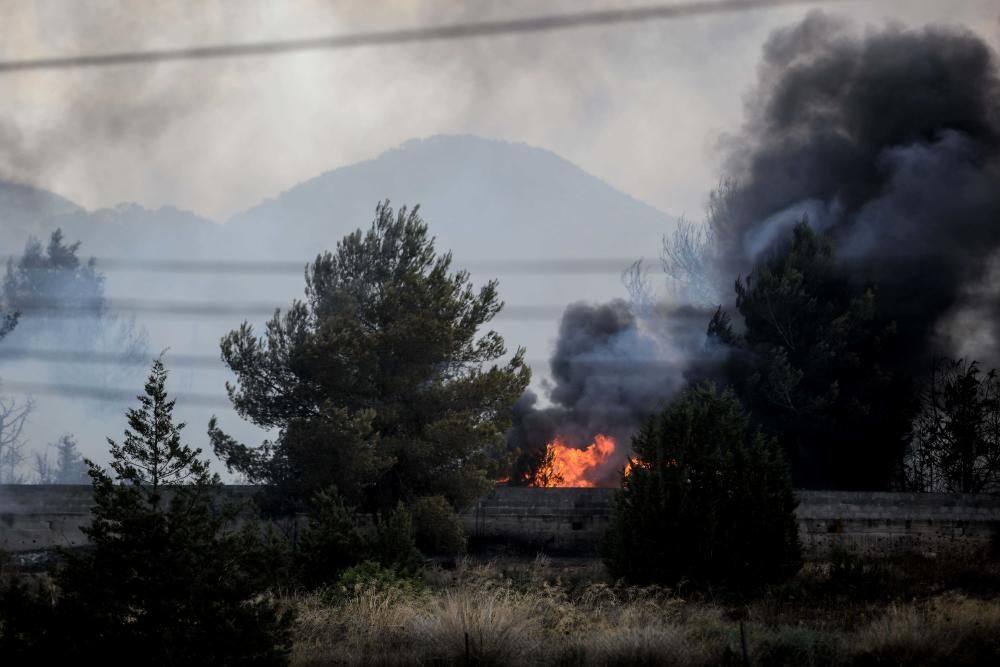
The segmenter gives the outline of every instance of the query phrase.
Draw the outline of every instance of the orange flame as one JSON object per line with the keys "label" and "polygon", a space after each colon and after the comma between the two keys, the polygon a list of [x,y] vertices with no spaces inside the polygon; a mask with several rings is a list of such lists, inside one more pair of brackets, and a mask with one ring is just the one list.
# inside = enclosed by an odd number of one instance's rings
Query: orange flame
{"label": "orange flame", "polygon": [[630,477],[634,468],[650,469],[650,465],[647,461],[643,461],[637,458],[630,458],[627,463],[624,469],[624,477]]}
{"label": "orange flame", "polygon": [[594,477],[606,466],[616,449],[616,441],[611,437],[599,433],[591,444],[582,449],[568,446],[557,437],[547,445],[545,458],[532,479],[530,486],[541,487],[596,487]]}

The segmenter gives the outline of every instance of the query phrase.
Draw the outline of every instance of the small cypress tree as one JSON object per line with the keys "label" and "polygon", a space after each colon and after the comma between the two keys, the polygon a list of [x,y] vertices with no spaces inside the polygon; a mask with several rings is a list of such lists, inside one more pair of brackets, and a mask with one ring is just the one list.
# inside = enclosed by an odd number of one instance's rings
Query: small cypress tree
{"label": "small cypress tree", "polygon": [[174,401],[168,399],[165,387],[167,372],[159,358],[154,364],[138,408],[127,411],[129,428],[121,445],[110,439],[113,475],[88,460],[95,499],[94,518],[86,532],[93,547],[89,553],[73,559],[58,578],[63,595],[58,607],[67,631],[65,647],[85,655],[101,655],[115,663],[129,657],[147,664],[284,664],[287,660],[288,620],[264,597],[252,564],[245,563],[247,534],[228,530],[234,511],[220,507],[216,499],[221,485],[218,476],[210,473],[207,460],[198,459],[202,451],[181,443],[182,425],[173,422]]}
{"label": "small cypress tree", "polygon": [[636,456],[626,474],[616,500],[613,520],[605,545],[605,560],[613,575],[638,583],[660,583],[670,585],[685,581],[696,586],[721,586],[737,592],[784,580],[796,572],[802,563],[794,510],[796,505],[786,461],[775,442],[749,430],[748,420],[734,394],[728,389],[720,393],[711,385],[701,385],[687,390],[632,439]]}

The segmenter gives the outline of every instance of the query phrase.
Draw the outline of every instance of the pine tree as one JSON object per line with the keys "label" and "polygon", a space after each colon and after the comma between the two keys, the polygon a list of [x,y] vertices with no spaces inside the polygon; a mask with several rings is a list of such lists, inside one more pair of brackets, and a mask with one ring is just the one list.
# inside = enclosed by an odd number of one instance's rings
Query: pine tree
{"label": "pine tree", "polygon": [[75,438],[71,435],[65,435],[56,443],[57,455],[54,473],[54,481],[58,484],[78,484],[86,482],[88,478],[88,467],[79,451]]}
{"label": "pine tree", "polygon": [[121,444],[109,439],[112,459],[110,472],[88,461],[95,499],[92,523],[85,531],[93,547],[85,556],[74,558],[58,578],[63,594],[58,610],[67,630],[64,646],[84,654],[106,656],[113,662],[132,658],[145,664],[281,664],[286,661],[287,621],[259,594],[263,591],[250,563],[245,562],[247,534],[232,530],[233,510],[219,507],[220,481],[197,450],[181,442],[182,424],[173,423],[174,400],[169,400],[165,387],[167,372],[159,359],[154,364],[138,408],[128,410],[128,428]]}
{"label": "pine tree", "polygon": [[779,447],[771,440],[751,431],[747,417],[732,391],[718,392],[712,385],[701,385],[686,391],[632,439],[636,456],[622,482],[605,548],[605,559],[612,574],[639,583],[661,583],[671,585],[684,581],[696,586],[719,586],[742,591],[782,580],[798,571],[801,559],[790,474]]}
{"label": "pine tree", "polygon": [[730,352],[723,370],[757,425],[777,439],[791,463],[795,484],[803,488],[888,490],[898,473],[915,404],[911,380],[914,361],[875,285],[861,284],[838,263],[830,240],[816,233],[804,222],[795,227],[789,243],[759,263],[749,277],[735,281],[736,309],[743,327],[739,334],[725,311],[719,310],[709,326],[710,337]]}
{"label": "pine tree", "polygon": [[255,448],[237,442],[210,424],[215,453],[232,469],[269,486],[298,510],[321,490],[334,485],[349,504],[391,513],[400,501],[407,504],[422,496],[442,496],[459,509],[486,493],[507,470],[505,432],[509,428],[511,407],[529,383],[530,373],[520,349],[502,364],[507,350],[500,334],[484,329],[503,307],[494,280],[475,290],[467,272],[453,270],[451,253],[439,253],[417,208],[395,212],[386,201],[379,204],[368,232],[356,231],[339,242],[335,252],[322,253],[306,270],[306,300],[294,302],[288,312],[276,314],[260,337],[247,322],[221,340],[222,358],[238,379],[228,390],[236,412],[259,426],[280,431],[275,441]]}

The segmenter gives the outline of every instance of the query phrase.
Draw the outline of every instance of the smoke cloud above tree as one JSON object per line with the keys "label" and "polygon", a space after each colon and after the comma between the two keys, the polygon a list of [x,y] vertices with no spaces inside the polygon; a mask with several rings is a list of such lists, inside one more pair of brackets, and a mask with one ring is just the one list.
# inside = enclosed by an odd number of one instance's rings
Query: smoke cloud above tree
{"label": "smoke cloud above tree", "polygon": [[638,313],[650,311],[645,304],[572,305],[565,313],[552,361],[551,408],[525,409],[531,397],[519,404],[510,446],[537,450],[554,433],[629,432],[693,378],[729,380],[720,368],[727,355],[705,336],[714,306],[733,309],[733,281],[752,273],[755,266],[788,246],[795,225],[803,222],[831,241],[838,267],[859,289],[874,285],[880,305],[894,322],[903,355],[916,368],[936,355],[972,355],[996,364],[994,349],[1000,293],[992,287],[1000,260],[1000,90],[996,55],[980,37],[964,29],[891,27],[859,33],[850,23],[816,12],[795,25],[774,32],[764,46],[756,84],[747,97],[744,124],[726,142],[720,189],[711,197],[705,227],[682,226],[680,235],[665,240],[667,271],[675,285],[707,287],[694,299],[693,291],[675,290],[683,306],[655,307],[647,324]]}

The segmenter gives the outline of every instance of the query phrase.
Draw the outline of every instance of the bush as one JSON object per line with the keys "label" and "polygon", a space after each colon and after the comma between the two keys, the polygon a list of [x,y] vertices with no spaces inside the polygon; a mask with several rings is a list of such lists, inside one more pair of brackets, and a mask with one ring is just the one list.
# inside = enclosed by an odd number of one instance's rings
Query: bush
{"label": "bush", "polygon": [[465,552],[466,540],[462,523],[460,518],[451,505],[443,496],[430,496],[417,499],[410,507],[416,536],[416,546],[426,555],[457,556]]}
{"label": "bush", "polygon": [[877,597],[885,591],[887,583],[887,574],[885,563],[864,559],[839,548],[834,548],[830,554],[829,577],[829,584],[833,593],[849,595],[853,598],[867,599]]}
{"label": "bush", "polygon": [[423,559],[416,545],[412,514],[402,504],[393,512],[383,516],[373,524],[348,506],[333,487],[314,495],[308,526],[299,538],[295,551],[296,572],[300,583],[310,589],[336,583],[346,570],[368,561],[408,574],[416,572],[423,564]]}
{"label": "bush", "polygon": [[400,504],[394,512],[384,517],[377,525],[375,537],[371,542],[367,552],[369,558],[384,565],[397,568],[400,572],[411,573],[417,572],[424,565],[424,559],[417,548],[412,515],[408,509]]}
{"label": "bush", "polygon": [[397,568],[384,566],[374,561],[366,560],[359,564],[346,569],[340,576],[337,583],[337,593],[341,595],[363,590],[371,589],[379,591],[396,590],[407,592],[416,592],[421,590],[425,587],[422,581],[401,573]]}
{"label": "bush", "polygon": [[13,664],[28,663],[32,658],[37,657],[47,643],[52,641],[61,634],[55,626],[55,610],[52,603],[53,591],[39,579],[32,584],[13,577],[10,581],[0,581],[0,655]]}
{"label": "bush", "polygon": [[638,583],[678,584],[684,580],[698,586],[722,586],[731,590],[749,590],[787,579],[802,566],[795,505],[787,463],[774,442],[750,431],[747,418],[732,391],[718,392],[713,386],[705,385],[687,390],[633,438],[636,456],[617,496],[613,518],[604,549],[606,564],[613,575]]}
{"label": "bush", "polygon": [[312,501],[312,511],[308,525],[300,537],[295,552],[296,568],[301,583],[311,588],[335,581],[344,570],[363,560],[365,552],[365,539],[358,528],[356,515],[346,505],[336,489],[331,487],[316,494]]}

